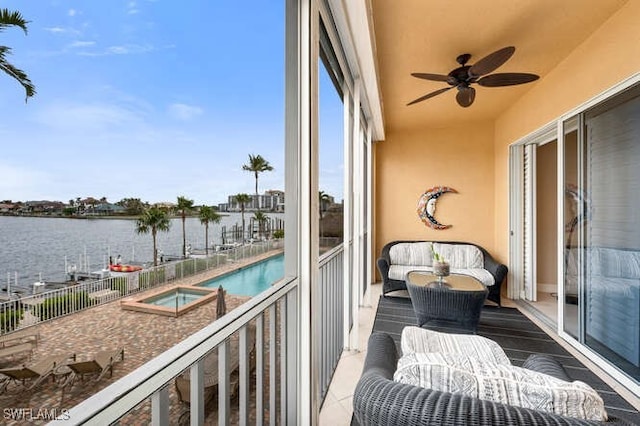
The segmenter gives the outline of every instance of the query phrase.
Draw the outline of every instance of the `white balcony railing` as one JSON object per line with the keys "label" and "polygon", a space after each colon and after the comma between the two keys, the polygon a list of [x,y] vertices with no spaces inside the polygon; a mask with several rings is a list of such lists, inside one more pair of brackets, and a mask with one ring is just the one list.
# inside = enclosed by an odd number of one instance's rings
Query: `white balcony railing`
{"label": "white balcony railing", "polygon": [[344,253],[343,246],[341,245],[322,255],[319,264],[319,281],[321,289],[320,294],[321,299],[320,344],[321,349],[319,379],[319,393],[320,401],[324,400],[334,372],[342,353],[344,347],[343,336],[344,319],[343,314],[344,307],[343,272]]}

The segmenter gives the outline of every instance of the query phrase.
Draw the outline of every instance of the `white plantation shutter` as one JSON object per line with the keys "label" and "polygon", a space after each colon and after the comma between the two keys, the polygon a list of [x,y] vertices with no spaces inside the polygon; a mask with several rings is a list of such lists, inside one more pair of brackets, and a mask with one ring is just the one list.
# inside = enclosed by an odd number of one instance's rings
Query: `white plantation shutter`
{"label": "white plantation shutter", "polygon": [[523,281],[524,298],[531,301],[536,301],[536,271],[534,259],[535,247],[535,234],[536,224],[535,205],[536,183],[535,175],[536,163],[536,144],[529,144],[524,147],[524,159],[523,176],[524,190],[523,217],[524,221],[523,226]]}

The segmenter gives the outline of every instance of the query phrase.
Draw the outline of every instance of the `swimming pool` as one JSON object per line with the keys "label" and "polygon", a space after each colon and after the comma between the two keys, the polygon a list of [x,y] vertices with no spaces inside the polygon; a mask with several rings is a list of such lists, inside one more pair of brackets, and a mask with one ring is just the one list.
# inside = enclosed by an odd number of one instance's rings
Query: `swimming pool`
{"label": "swimming pool", "polygon": [[215,288],[221,285],[228,294],[247,296],[255,296],[269,288],[275,282],[281,280],[284,276],[284,255],[279,255],[256,263],[224,275],[196,285],[196,287]]}

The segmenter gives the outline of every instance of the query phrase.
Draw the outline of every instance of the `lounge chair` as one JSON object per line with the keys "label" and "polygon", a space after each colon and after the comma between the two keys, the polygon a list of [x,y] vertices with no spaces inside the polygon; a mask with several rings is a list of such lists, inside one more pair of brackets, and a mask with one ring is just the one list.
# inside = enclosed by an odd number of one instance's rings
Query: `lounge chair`
{"label": "lounge chair", "polygon": [[51,376],[53,376],[55,370],[66,363],[69,358],[75,359],[75,355],[63,354],[65,355],[54,355],[45,357],[30,366],[26,366],[11,368],[0,369],[0,373],[4,378],[4,380],[0,379],[0,394],[4,393],[12,383],[24,390],[32,390]]}
{"label": "lounge chair", "polygon": [[86,361],[80,361],[68,363],[65,367],[70,370],[68,377],[61,385],[62,389],[70,389],[78,379],[83,380],[88,376],[95,376],[94,383],[99,381],[108,373],[111,378],[113,371],[113,365],[118,361],[124,361],[124,348],[117,348],[119,349],[98,352],[93,359]]}
{"label": "lounge chair", "polygon": [[[204,360],[204,398],[205,404],[216,397],[218,390],[218,350],[214,349]],[[229,359],[230,381],[229,386],[232,399],[236,394],[239,388],[239,333],[235,333],[228,339],[229,349]],[[188,408],[191,402],[190,393],[190,373],[188,370],[175,379],[175,385],[179,400],[183,403],[183,412],[180,417],[179,424],[183,424],[189,413]],[[248,327],[248,332],[250,353],[249,366],[252,371],[255,367],[255,325],[251,324]]]}

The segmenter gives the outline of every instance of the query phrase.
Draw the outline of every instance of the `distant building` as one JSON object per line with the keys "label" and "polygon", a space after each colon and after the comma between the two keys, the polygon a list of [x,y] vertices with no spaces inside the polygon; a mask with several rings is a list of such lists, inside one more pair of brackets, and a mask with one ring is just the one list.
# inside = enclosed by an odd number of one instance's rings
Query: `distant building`
{"label": "distant building", "polygon": [[61,214],[66,204],[58,201],[45,201],[29,201],[25,202],[21,209],[22,212],[30,214],[45,214],[43,215]]}
{"label": "distant building", "polygon": [[169,210],[174,210],[177,206],[177,204],[170,202],[159,202],[154,204],[154,207],[156,207],[160,209]]}
{"label": "distant building", "polygon": [[[250,194],[251,200],[244,205],[245,211],[255,211],[260,210],[274,212],[284,212],[284,204],[285,198],[284,191],[276,190],[269,190],[262,194]],[[240,203],[236,202],[236,195],[228,196],[228,203],[221,203],[217,206],[220,211],[231,212],[238,212],[242,211]]]}
{"label": "distant building", "polygon": [[115,204],[107,203],[102,203],[95,206],[92,210],[92,214],[99,215],[103,215],[124,214],[127,210],[123,207]]}
{"label": "distant building", "polygon": [[20,207],[20,205],[16,203],[9,202],[7,203],[0,203],[0,214],[4,214],[15,213]]}

